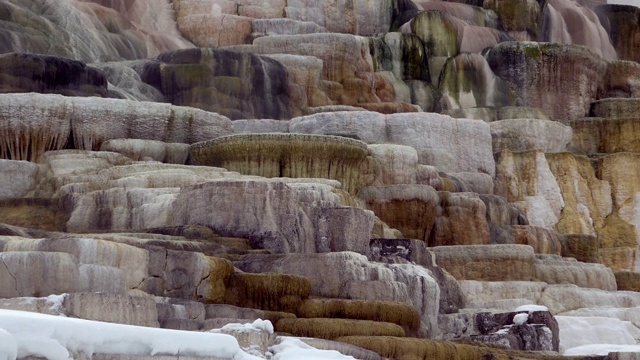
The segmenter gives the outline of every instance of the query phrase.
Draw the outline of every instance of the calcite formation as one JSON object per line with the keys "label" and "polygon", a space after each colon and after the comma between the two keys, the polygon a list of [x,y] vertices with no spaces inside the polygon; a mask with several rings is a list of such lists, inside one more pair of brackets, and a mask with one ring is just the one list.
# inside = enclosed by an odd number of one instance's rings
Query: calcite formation
{"label": "calcite formation", "polygon": [[[213,331],[234,336],[233,345],[258,358],[279,358],[293,341],[280,333],[303,337],[308,345],[364,359],[554,359],[591,343],[634,344],[640,337],[640,219],[640,147],[637,139],[640,120],[639,9],[597,0],[317,1],[299,0],[0,0],[0,308],[182,331]],[[0,328],[0,360],[5,339],[15,342],[21,359],[40,355],[22,342],[27,337]],[[69,347],[69,358],[129,359],[133,354],[83,354]],[[626,359],[633,355],[611,354],[597,359]],[[248,329],[231,323],[254,323]]]}

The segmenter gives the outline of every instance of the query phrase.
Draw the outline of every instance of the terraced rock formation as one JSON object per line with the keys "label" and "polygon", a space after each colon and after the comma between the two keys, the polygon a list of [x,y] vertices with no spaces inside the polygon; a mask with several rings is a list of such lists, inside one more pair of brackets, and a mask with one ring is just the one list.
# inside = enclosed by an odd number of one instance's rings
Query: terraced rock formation
{"label": "terraced rock formation", "polygon": [[[0,0],[0,359],[40,357],[12,330],[7,309],[153,328],[230,334],[235,355],[219,355],[226,359],[288,359],[285,345],[297,336],[314,348],[339,351],[322,355],[343,359],[635,359],[640,339],[640,124],[640,8],[585,0],[432,1],[172,0]],[[95,359],[166,358],[149,351],[85,354],[84,347],[46,338],[64,358]],[[228,323],[253,323],[260,318],[272,323],[248,332]],[[2,339],[11,339],[16,356],[2,348]]]}

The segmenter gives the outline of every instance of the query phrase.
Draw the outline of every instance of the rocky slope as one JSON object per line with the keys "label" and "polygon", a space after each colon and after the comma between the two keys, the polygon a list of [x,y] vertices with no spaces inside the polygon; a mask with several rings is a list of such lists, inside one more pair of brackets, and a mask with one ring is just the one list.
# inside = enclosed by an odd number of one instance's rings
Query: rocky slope
{"label": "rocky slope", "polygon": [[[640,8],[592,1],[552,0],[462,1],[143,0],[0,0],[0,308],[143,326],[192,331],[214,330],[228,323],[269,319],[280,339],[264,334],[254,337],[234,333],[242,347],[263,358],[278,357],[276,343],[286,336],[309,337],[308,344],[364,359],[553,359],[573,348],[600,342],[633,346],[640,338],[640,145]],[[605,353],[585,358],[634,359],[635,354]],[[609,336],[601,329],[615,329],[620,336]],[[124,359],[127,355],[92,355]]]}

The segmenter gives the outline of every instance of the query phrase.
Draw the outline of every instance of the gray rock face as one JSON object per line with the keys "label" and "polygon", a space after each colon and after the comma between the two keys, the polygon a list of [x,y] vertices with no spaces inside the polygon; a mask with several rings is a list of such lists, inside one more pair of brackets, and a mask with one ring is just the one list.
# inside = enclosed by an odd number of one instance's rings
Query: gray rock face
{"label": "gray rock face", "polygon": [[77,258],[67,253],[49,252],[5,252],[0,254],[0,296],[7,298],[30,296],[39,296],[80,291],[80,285]]}
{"label": "gray rock face", "polygon": [[185,189],[179,193],[173,206],[174,215],[173,219],[174,225],[195,224],[211,226],[217,233],[249,238],[255,247],[268,249],[278,253],[301,252],[313,253],[334,250],[346,250],[368,253],[370,234],[373,223],[373,214],[365,210],[354,208],[343,208],[337,195],[333,193],[330,186],[315,184],[286,184],[282,182],[254,181],[221,181],[199,185]]}
{"label": "gray rock face", "polygon": [[38,166],[32,163],[24,161],[0,160],[0,200],[20,198],[26,195],[35,185],[35,175],[37,174]]}
{"label": "gray rock face", "polygon": [[572,139],[572,128],[558,122],[538,119],[507,119],[493,122],[490,124],[493,148],[494,153],[504,150],[518,151],[535,150],[541,150],[545,152],[561,152],[566,151]]}

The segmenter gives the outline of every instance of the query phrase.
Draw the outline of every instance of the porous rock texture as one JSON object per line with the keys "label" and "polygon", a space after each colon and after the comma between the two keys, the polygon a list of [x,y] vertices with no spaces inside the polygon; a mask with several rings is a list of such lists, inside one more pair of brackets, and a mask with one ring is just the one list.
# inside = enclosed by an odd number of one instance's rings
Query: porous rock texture
{"label": "porous rock texture", "polygon": [[[640,257],[638,125],[640,108],[639,9],[590,0],[322,1],[292,0],[0,0],[0,308],[184,331],[208,331],[232,323],[269,319],[277,332],[305,338],[307,344],[364,359],[555,359],[572,347],[599,342],[634,344],[640,337]],[[260,358],[275,358],[290,339],[261,330],[242,331],[233,326],[215,331],[233,335],[242,349]],[[80,354],[70,348],[72,358],[131,359],[127,354]],[[636,355],[612,354],[579,359],[626,359]]]}

